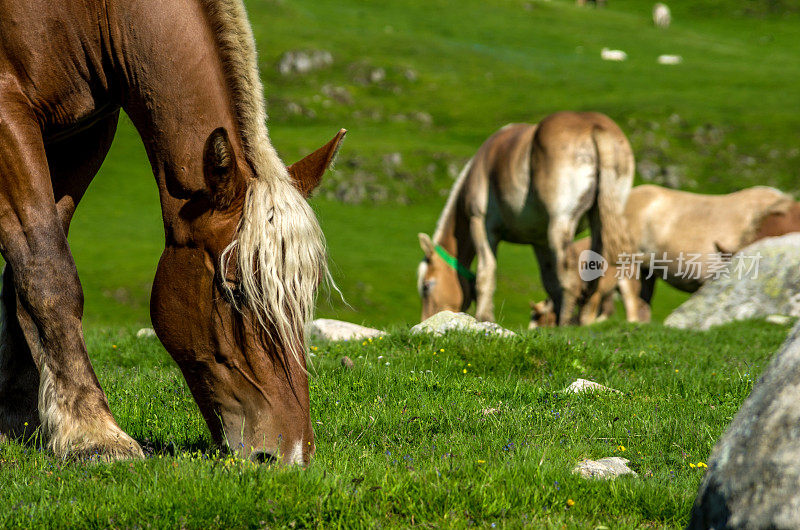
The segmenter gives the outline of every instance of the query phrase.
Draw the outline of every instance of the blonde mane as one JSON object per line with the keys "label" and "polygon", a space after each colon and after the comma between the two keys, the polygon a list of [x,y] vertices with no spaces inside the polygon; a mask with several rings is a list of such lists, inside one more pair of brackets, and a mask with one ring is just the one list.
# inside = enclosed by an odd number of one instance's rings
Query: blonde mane
{"label": "blonde mane", "polygon": [[267,117],[262,85],[258,71],[255,41],[242,0],[201,0],[215,33],[221,59],[232,94],[238,125],[247,159],[255,175],[249,184],[241,220],[236,235],[221,257],[222,278],[233,260],[237,268],[245,309],[253,314],[266,335],[302,366],[305,354],[305,325],[312,317],[317,286],[321,281],[330,279],[324,237],[315,215],[305,199],[294,186],[288,171],[270,142],[266,123]]}
{"label": "blonde mane", "polygon": [[434,244],[438,242],[444,231],[450,218],[455,212],[457,206],[457,202],[468,176],[471,172],[474,161],[472,157],[464,166],[451,189],[449,196],[437,222],[435,230],[432,237]]}

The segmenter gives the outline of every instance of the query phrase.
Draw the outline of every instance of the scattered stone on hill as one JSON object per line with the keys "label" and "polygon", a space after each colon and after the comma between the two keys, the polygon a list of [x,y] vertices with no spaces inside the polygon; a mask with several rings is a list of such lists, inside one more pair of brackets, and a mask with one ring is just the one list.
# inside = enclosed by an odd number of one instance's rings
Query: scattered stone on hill
{"label": "scattered stone on hill", "polygon": [[321,93],[332,100],[342,105],[352,105],[354,101],[349,91],[346,87],[332,85],[330,84],[324,84],[321,89]]}
{"label": "scattered stone on hill", "polygon": [[415,70],[410,68],[406,68],[403,72],[403,76],[407,81],[412,82],[416,82],[418,79],[418,74]]}
{"label": "scattered stone on hill", "polygon": [[310,338],[318,340],[337,341],[360,340],[382,336],[387,333],[377,329],[370,328],[347,322],[331,319],[316,319],[309,324],[307,328],[307,332]]}
{"label": "scattered stone on hill", "polygon": [[292,74],[304,74],[327,67],[333,64],[333,56],[329,51],[323,50],[314,50],[310,51],[292,50],[284,53],[281,57],[278,63],[278,70],[280,74],[286,76]]}
{"label": "scattered stone on hill", "polygon": [[622,393],[619,391],[589,380],[579,378],[568,386],[564,392],[571,393],[594,392],[605,392]]}
{"label": "scattered stone on hill", "polygon": [[516,335],[515,333],[502,327],[495,323],[491,322],[480,322],[470,315],[463,313],[456,313],[449,311],[443,311],[434,315],[411,328],[411,333],[431,333],[437,335],[443,335],[448,332],[454,330],[479,332],[487,335],[497,335],[508,337]]}
{"label": "scattered stone on hill", "polygon": [[386,78],[386,69],[378,67],[373,69],[369,72],[368,77],[369,82],[375,84],[383,82]]}
{"label": "scattered stone on hill", "polygon": [[777,314],[773,314],[766,317],[766,322],[772,323],[778,325],[785,326],[791,324],[795,319],[790,316]]}
{"label": "scattered stone on hill", "polygon": [[625,475],[629,475],[638,476],[636,472],[631,469],[627,466],[628,459],[617,457],[607,457],[596,461],[587,459],[579,462],[572,471],[573,474],[578,474],[582,477],[588,479],[613,479]]}
{"label": "scattered stone on hill", "polygon": [[619,62],[627,60],[627,53],[621,50],[617,50],[606,48],[601,49],[601,59],[608,61],[615,61]]}
{"label": "scattered stone on hill", "polygon": [[156,334],[153,328],[142,328],[138,330],[136,334],[137,338],[147,338],[156,337]]}
{"label": "scattered stone on hill", "polygon": [[678,55],[668,54],[661,54],[657,59],[658,64],[667,65],[675,65],[682,64],[683,60],[682,56]]}
{"label": "scattered stone on hill", "polygon": [[706,330],[713,326],[744,319],[761,318],[776,314],[800,317],[800,233],[791,233],[783,236],[763,239],[743,249],[722,269],[718,278],[708,281],[688,300],[669,315],[664,324],[674,328]]}
{"label": "scattered stone on hill", "polygon": [[342,367],[347,370],[352,370],[355,366],[353,361],[347,356],[343,356],[340,361]]}
{"label": "scattered stone on hill", "polygon": [[712,528],[765,528],[791,529],[800,528],[800,448],[800,348],[800,325],[796,325],[777,355],[773,358],[727,429],[716,445],[708,462],[708,471],[701,485],[693,507],[688,529],[693,530]]}

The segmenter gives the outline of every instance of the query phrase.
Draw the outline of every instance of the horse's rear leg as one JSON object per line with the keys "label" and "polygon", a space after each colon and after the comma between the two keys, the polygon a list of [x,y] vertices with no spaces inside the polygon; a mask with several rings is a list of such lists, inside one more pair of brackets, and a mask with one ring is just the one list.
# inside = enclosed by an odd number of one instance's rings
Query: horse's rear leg
{"label": "horse's rear leg", "polygon": [[555,272],[562,291],[560,308],[556,304],[556,309],[559,320],[559,325],[567,325],[575,323],[574,313],[584,285],[577,273],[578,269],[578,263],[570,263],[567,258],[567,248],[573,241],[581,214],[573,216],[562,215],[551,217],[548,228],[548,241],[554,262]]}
{"label": "horse's rear leg", "polygon": [[[0,177],[4,181],[0,193],[0,248],[13,274],[13,287],[16,294],[16,319],[38,373],[38,412],[42,432],[51,449],[60,456],[94,456],[113,459],[143,455],[139,446],[118,427],[111,414],[104,394],[91,367],[82,335],[83,292],[66,239],[65,226],[71,216],[56,206],[51,174],[38,126],[22,107],[5,113],[0,105],[0,144],[6,147],[0,155]],[[17,351],[17,358],[25,357]]]}

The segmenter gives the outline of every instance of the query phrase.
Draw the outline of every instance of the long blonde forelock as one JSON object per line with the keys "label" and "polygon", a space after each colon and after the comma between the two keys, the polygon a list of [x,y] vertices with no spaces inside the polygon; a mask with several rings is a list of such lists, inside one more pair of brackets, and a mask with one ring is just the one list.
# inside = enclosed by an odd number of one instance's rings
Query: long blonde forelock
{"label": "long blonde forelock", "polygon": [[275,179],[253,179],[249,186],[240,224],[235,238],[222,254],[220,266],[224,278],[233,260],[237,269],[243,306],[255,319],[268,338],[277,343],[285,353],[303,366],[305,352],[305,325],[312,317],[316,299],[317,286],[324,281],[330,281],[324,237],[314,212],[298,191],[287,181]]}

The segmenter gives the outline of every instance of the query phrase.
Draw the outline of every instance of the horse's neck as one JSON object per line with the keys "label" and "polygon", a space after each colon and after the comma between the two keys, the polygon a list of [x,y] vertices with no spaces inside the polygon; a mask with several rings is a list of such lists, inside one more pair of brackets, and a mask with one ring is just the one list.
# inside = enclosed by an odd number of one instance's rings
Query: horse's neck
{"label": "horse's neck", "polygon": [[221,126],[228,130],[237,158],[241,158],[242,148],[230,92],[214,34],[199,0],[182,0],[167,2],[156,0],[140,0],[136,2],[118,2],[114,8],[115,24],[110,31],[119,49],[114,51],[120,56],[119,76],[122,80],[122,104],[142,137],[161,193],[165,222],[176,218],[183,201],[205,188],[202,169],[204,144],[212,131]]}

